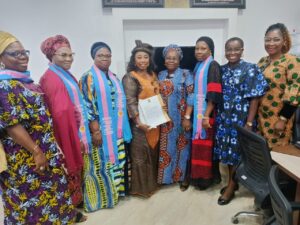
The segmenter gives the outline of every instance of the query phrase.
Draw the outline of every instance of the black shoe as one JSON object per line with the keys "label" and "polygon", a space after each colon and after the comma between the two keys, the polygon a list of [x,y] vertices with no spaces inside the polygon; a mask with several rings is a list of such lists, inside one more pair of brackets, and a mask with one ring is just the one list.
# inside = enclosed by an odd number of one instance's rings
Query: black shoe
{"label": "black shoe", "polygon": [[189,187],[189,183],[180,182],[180,189],[182,192],[186,191]]}
{"label": "black shoe", "polygon": [[[221,187],[220,194],[223,194],[225,191],[227,187],[228,186],[224,186],[222,189]],[[234,187],[234,191],[240,190],[239,189],[239,184],[236,184],[235,189]]]}
{"label": "black shoe", "polygon": [[218,199],[218,204],[221,205],[226,205],[230,203],[231,201],[235,196],[235,192],[232,192],[232,193],[228,199],[221,198],[223,197],[221,195]]}

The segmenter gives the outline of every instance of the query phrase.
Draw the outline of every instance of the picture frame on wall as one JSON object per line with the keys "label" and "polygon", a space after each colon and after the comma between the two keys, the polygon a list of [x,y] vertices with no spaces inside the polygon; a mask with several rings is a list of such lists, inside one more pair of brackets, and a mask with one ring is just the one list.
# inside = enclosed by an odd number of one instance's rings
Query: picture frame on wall
{"label": "picture frame on wall", "polygon": [[102,0],[102,6],[106,8],[118,7],[129,8],[153,8],[164,7],[164,0]]}
{"label": "picture frame on wall", "polygon": [[245,9],[246,7],[246,0],[190,0],[190,6],[193,7],[212,8],[234,8]]}

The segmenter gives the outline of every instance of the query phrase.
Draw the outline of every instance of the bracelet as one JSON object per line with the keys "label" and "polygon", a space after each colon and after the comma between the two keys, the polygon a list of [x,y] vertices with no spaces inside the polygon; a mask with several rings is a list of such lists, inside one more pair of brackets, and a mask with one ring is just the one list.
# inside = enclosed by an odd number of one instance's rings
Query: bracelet
{"label": "bracelet", "polygon": [[247,124],[245,125],[249,125],[247,126],[251,127],[253,126],[253,123],[249,121],[245,123]]}
{"label": "bracelet", "polygon": [[99,130],[94,132],[93,131],[92,136],[96,134],[100,134],[100,131]]}
{"label": "bracelet", "polygon": [[36,144],[33,149],[33,153],[37,153],[37,150],[39,146],[40,145]]}
{"label": "bracelet", "polygon": [[286,122],[288,119],[283,116],[278,117],[281,118],[279,119]]}

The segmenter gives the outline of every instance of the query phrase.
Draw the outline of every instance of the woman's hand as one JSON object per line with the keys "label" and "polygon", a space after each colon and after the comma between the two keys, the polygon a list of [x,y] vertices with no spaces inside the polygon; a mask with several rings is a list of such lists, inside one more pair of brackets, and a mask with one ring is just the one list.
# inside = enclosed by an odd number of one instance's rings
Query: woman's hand
{"label": "woman's hand", "polygon": [[184,118],[182,122],[182,126],[184,130],[184,131],[188,131],[191,130],[191,126],[192,128],[190,119],[188,119]]}
{"label": "woman's hand", "polygon": [[137,128],[138,128],[144,131],[145,133],[149,131],[150,130],[150,126],[149,126],[145,124],[139,123],[138,125],[137,123]]}
{"label": "woman's hand", "polygon": [[252,131],[252,126],[250,126],[247,124],[245,124],[244,128],[250,131]]}
{"label": "woman's hand", "polygon": [[48,163],[45,155],[39,147],[34,151],[33,156],[35,163],[36,167],[35,167],[34,171],[40,174],[43,174],[46,169],[48,169]]}
{"label": "woman's hand", "polygon": [[202,127],[205,129],[211,128],[211,126],[209,122],[209,119],[206,119],[206,118],[202,120]]}
{"label": "woman's hand", "polygon": [[274,125],[275,134],[276,132],[278,135],[282,135],[284,132],[286,128],[286,121],[279,119]]}
{"label": "woman's hand", "polygon": [[101,146],[102,144],[102,135],[100,131],[95,131],[97,132],[92,133],[92,141],[93,145],[97,146]]}

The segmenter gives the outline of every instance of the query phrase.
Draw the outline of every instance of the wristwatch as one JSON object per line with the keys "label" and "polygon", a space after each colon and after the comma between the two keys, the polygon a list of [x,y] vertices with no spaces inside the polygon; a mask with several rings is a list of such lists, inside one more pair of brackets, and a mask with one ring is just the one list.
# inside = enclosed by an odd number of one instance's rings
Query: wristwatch
{"label": "wristwatch", "polygon": [[191,118],[190,115],[184,115],[184,118],[188,120]]}
{"label": "wristwatch", "polygon": [[250,128],[251,126],[252,128],[253,124],[252,122],[246,122],[246,126],[247,124]]}

